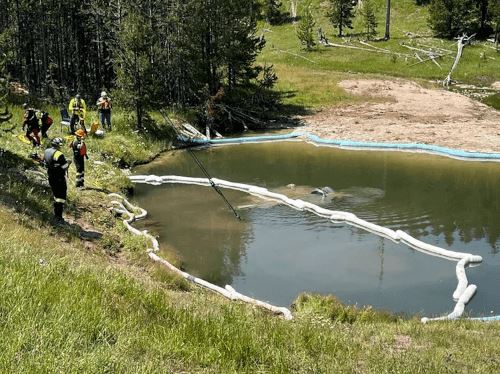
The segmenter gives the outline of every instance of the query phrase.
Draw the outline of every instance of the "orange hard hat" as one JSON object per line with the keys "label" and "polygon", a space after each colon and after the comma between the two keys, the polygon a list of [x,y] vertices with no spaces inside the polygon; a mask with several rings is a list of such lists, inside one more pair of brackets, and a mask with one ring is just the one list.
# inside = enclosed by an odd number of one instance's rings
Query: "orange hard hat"
{"label": "orange hard hat", "polygon": [[75,133],[76,136],[81,137],[85,137],[86,134],[85,134],[84,130],[80,129],[78,129]]}

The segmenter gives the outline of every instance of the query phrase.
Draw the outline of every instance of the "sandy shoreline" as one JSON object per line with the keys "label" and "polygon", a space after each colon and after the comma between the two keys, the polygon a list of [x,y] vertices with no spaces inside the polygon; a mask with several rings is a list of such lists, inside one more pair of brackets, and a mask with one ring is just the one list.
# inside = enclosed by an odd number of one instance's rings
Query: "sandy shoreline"
{"label": "sandy shoreline", "polygon": [[405,80],[348,80],[338,83],[348,92],[355,95],[371,96],[382,100],[326,109],[311,115],[300,118],[307,124],[302,128],[308,132],[327,139],[333,139],[401,143],[414,143],[429,144],[462,150],[477,152],[500,152],[500,112],[479,102],[459,94],[441,89],[430,89],[424,88],[413,82]]}

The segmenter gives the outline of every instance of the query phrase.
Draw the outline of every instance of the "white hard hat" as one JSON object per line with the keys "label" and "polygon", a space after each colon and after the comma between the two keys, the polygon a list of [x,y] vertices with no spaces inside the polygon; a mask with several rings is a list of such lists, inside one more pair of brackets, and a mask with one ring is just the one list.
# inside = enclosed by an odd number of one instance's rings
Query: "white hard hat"
{"label": "white hard hat", "polygon": [[59,137],[55,137],[57,138],[52,139],[51,143],[52,147],[57,148],[61,146],[64,142],[65,141],[61,138]]}
{"label": "white hard hat", "polygon": [[107,95],[108,94],[104,91],[101,92],[101,97],[106,97]]}

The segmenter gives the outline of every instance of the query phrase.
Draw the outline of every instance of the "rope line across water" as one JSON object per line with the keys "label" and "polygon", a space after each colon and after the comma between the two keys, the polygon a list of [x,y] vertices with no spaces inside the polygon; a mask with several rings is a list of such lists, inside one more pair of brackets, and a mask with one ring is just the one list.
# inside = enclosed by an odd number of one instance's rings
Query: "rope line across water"
{"label": "rope line across water", "polygon": [[[434,318],[422,317],[422,323],[446,319],[451,320],[461,317],[467,304],[476,292],[477,286],[468,283],[465,269],[469,264],[482,262],[482,256],[452,251],[425,243],[400,230],[395,231],[366,221],[349,212],[329,210],[299,199],[291,199],[285,195],[272,192],[265,188],[241,183],[235,183],[215,178],[210,179],[175,176],[138,175],[129,177],[132,182],[154,185],[171,184],[184,184],[206,186],[210,186],[211,182],[215,183],[218,187],[241,191],[261,198],[275,201],[289,206],[300,211],[307,211],[335,222],[343,222],[360,228],[398,243],[403,243],[421,252],[453,261],[457,261],[456,269],[457,285],[452,297],[456,302],[454,310],[446,316]],[[228,285],[224,290],[217,286],[217,291],[227,297],[232,298],[232,288]],[[287,308],[279,308],[263,303],[269,310],[285,310],[290,313]],[[287,315],[283,312],[284,316],[291,318],[291,314]],[[129,227],[130,220],[125,224]],[[118,206],[121,211],[124,206]],[[224,292],[231,292],[228,296]],[[244,299],[241,294],[239,300]],[[254,302],[262,303],[254,300]]]}

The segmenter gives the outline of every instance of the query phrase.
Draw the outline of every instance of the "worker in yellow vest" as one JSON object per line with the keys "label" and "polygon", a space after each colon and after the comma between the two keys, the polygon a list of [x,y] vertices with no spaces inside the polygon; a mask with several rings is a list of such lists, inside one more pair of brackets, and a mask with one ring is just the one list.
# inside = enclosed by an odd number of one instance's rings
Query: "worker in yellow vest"
{"label": "worker in yellow vest", "polygon": [[82,130],[87,133],[85,125],[85,117],[87,108],[84,100],[82,99],[80,94],[78,94],[73,98],[72,98],[68,106],[68,111],[71,117],[70,124],[70,130],[72,134],[74,134],[76,125],[79,125]]}

